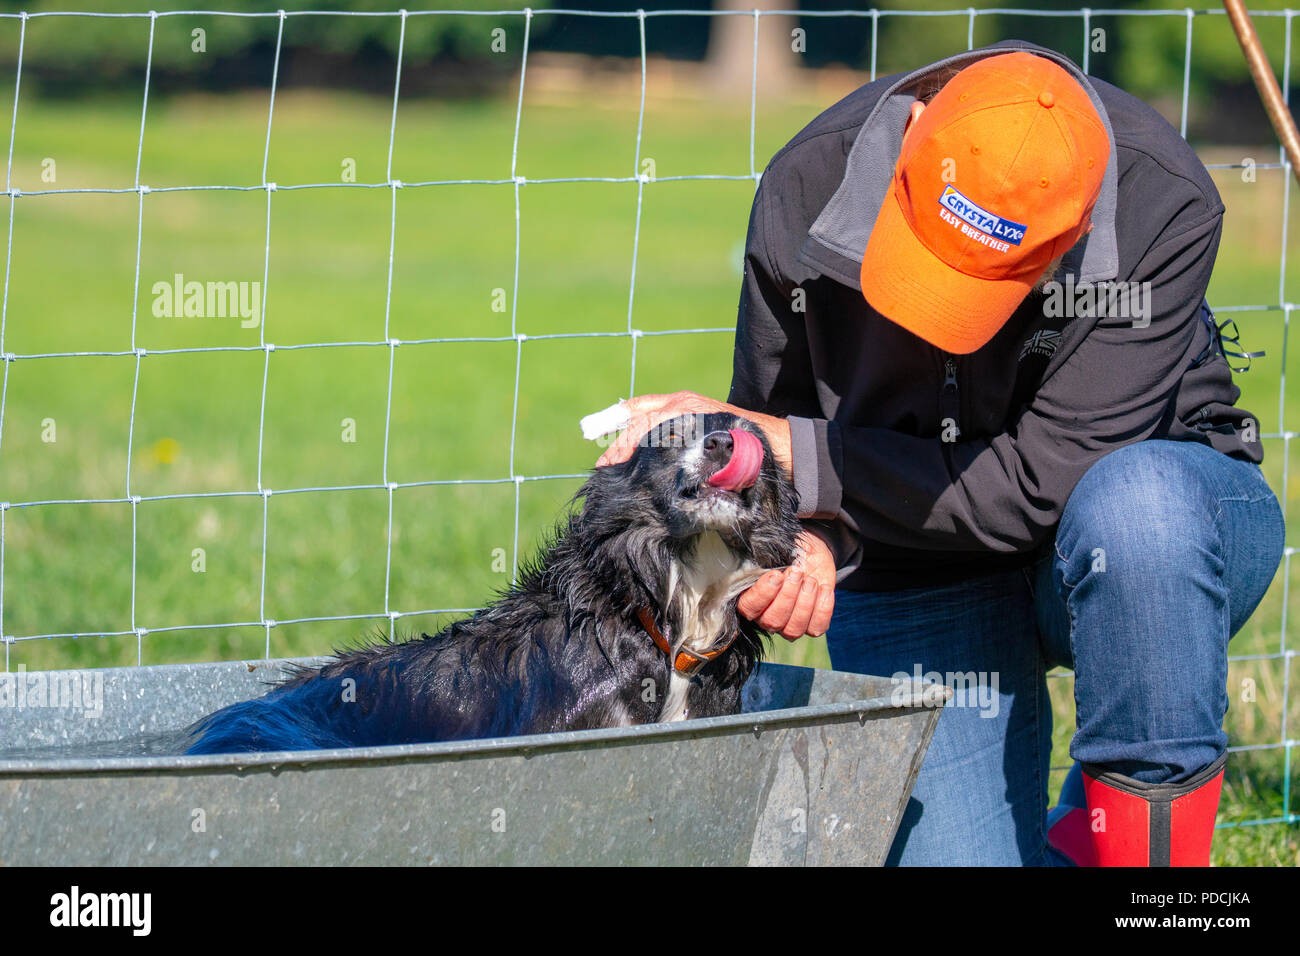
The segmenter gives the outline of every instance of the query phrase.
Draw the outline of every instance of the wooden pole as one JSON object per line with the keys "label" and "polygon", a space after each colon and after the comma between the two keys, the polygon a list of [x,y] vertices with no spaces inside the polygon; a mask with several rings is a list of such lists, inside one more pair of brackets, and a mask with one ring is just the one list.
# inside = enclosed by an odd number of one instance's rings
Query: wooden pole
{"label": "wooden pole", "polygon": [[1252,22],[1241,0],[1222,0],[1246,59],[1251,75],[1275,132],[1284,148],[1298,182],[1300,182],[1300,137],[1294,120],[1284,101],[1278,82],[1266,57]]}

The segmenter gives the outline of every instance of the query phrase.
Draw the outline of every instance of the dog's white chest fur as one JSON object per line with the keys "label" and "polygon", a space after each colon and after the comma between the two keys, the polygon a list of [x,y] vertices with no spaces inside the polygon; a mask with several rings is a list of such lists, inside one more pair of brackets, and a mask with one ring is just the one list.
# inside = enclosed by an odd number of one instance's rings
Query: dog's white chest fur
{"label": "dog's white chest fur", "polygon": [[687,704],[687,699],[690,687],[690,679],[674,671],[670,675],[670,684],[660,717],[660,722],[672,722],[686,719],[689,715]]}
{"label": "dog's white chest fur", "polygon": [[[677,632],[671,635],[674,653],[681,645],[698,652],[706,650],[722,638],[727,624],[727,609],[731,601],[761,576],[765,571],[751,561],[740,558],[723,541],[715,530],[702,533],[690,558],[672,566],[666,592],[673,619],[679,622]],[[688,703],[690,680],[674,670],[659,719],[666,722],[685,719],[689,716]]]}

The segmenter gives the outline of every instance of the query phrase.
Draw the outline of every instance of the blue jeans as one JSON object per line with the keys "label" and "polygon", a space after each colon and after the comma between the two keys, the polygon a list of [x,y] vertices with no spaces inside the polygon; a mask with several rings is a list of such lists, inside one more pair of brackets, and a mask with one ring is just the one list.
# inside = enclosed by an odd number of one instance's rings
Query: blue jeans
{"label": "blue jeans", "polygon": [[1214,761],[1228,746],[1222,724],[1227,708],[1227,642],[1256,608],[1278,568],[1283,546],[1283,520],[1277,501],[1258,468],[1197,443],[1153,440],[1126,446],[1106,455],[1085,474],[1067,502],[1054,539],[1029,567],[940,587],[876,593],[839,591],[827,641],[833,668],[879,675],[937,676],[959,690],[942,715],[890,854],[891,864],[1048,865],[1064,861],[1047,843],[1045,823],[1052,720],[1045,673],[1057,664],[1075,669],[1076,726],[1070,756],[1150,783],[1179,782]]}

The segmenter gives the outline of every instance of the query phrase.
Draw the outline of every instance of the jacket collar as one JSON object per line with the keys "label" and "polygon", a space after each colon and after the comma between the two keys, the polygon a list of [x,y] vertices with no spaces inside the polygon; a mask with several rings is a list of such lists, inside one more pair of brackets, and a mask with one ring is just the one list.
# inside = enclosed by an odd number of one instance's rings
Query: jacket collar
{"label": "jacket collar", "polygon": [[1106,108],[1087,76],[1069,59],[1053,51],[1022,41],[1008,40],[953,56],[902,76],[883,93],[864,122],[851,149],[842,183],[810,228],[798,254],[801,261],[817,272],[860,291],[860,268],[867,242],[890,185],[915,90],[928,75],[950,66],[965,66],[978,60],[1016,50],[1024,50],[1049,58],[1065,69],[1084,87],[1102,120],[1110,142],[1110,155],[1093,215],[1093,229],[1068,252],[1057,276],[1073,275],[1078,282],[1095,282],[1116,278],[1119,266],[1115,226],[1118,169],[1114,134]]}

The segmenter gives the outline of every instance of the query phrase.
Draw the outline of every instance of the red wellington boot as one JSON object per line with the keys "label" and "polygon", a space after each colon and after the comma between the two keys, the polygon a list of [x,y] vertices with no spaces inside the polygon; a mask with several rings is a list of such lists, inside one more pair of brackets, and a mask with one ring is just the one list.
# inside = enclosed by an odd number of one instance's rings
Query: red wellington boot
{"label": "red wellington boot", "polygon": [[1096,766],[1083,766],[1083,785],[1086,797],[1088,828],[1091,832],[1096,866],[1208,866],[1226,759],[1226,754],[1187,780],[1173,784],[1146,784]]}

